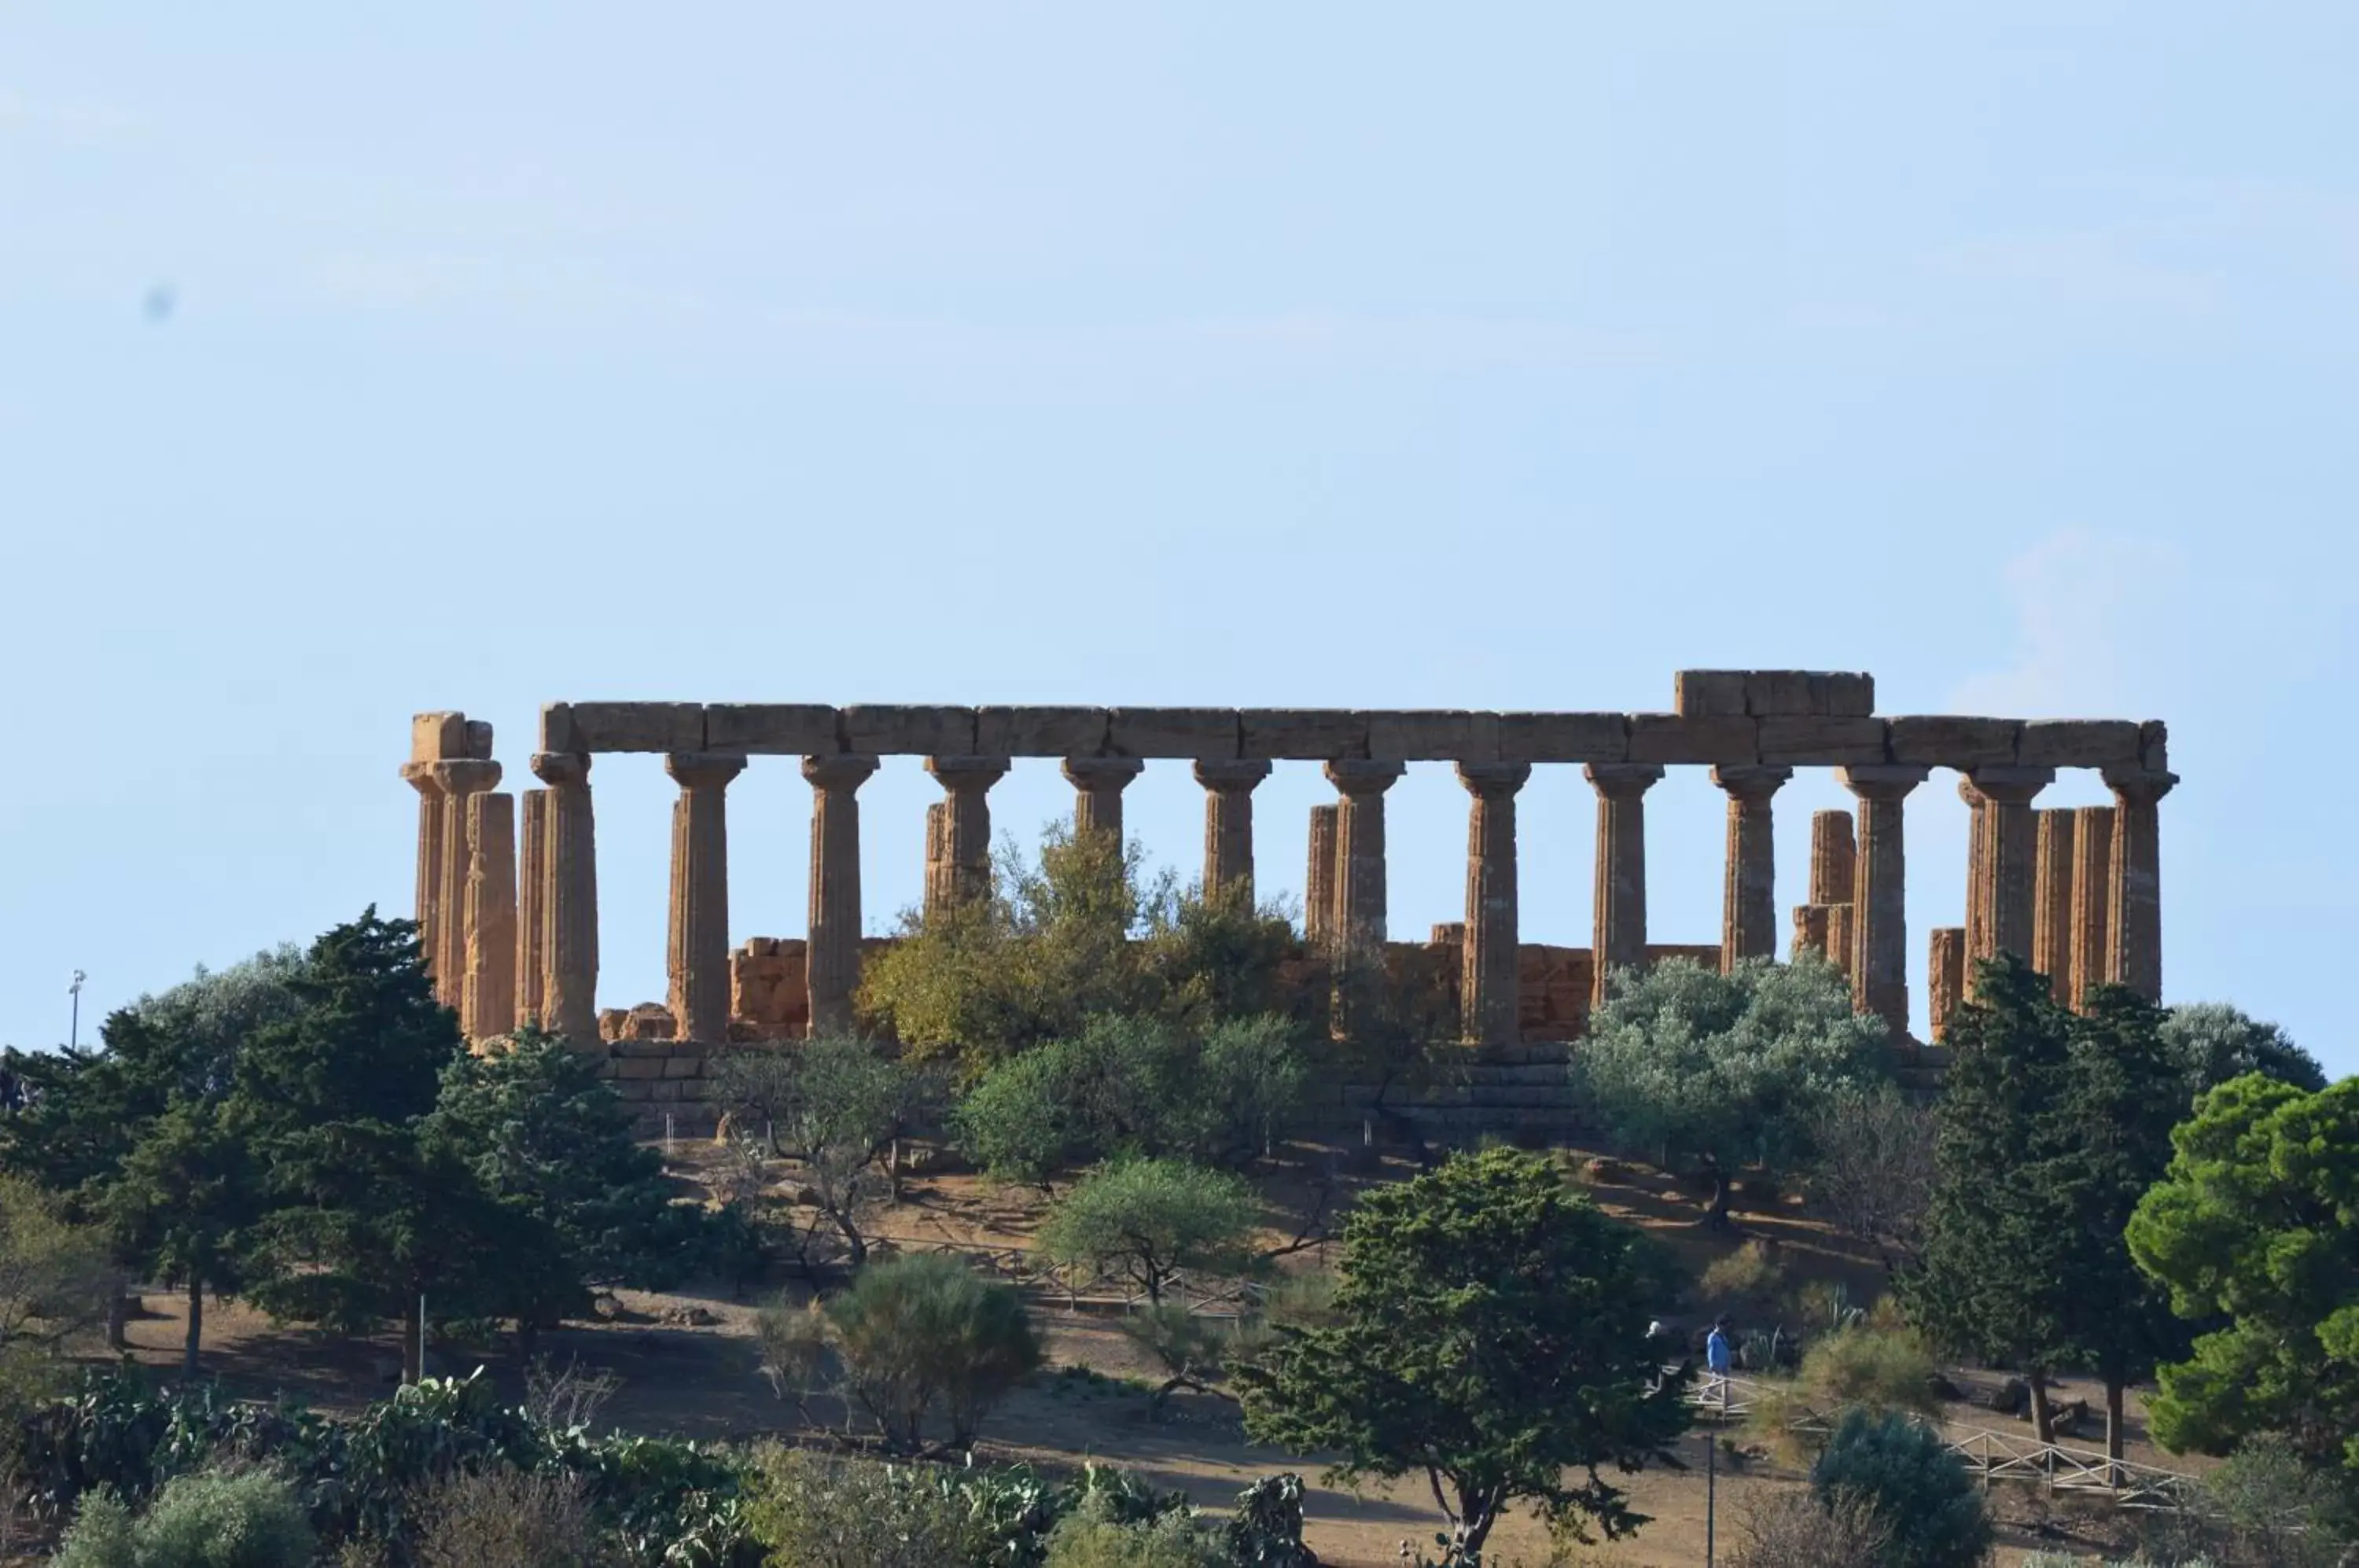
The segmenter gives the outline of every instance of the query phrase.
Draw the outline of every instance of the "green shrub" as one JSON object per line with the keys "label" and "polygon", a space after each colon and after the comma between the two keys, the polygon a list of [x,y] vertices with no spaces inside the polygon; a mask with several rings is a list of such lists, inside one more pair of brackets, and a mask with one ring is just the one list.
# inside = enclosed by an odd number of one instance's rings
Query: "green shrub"
{"label": "green shrub", "polygon": [[1948,1449],[1936,1431],[1899,1411],[1873,1415],[1856,1408],[1844,1414],[1811,1471],[1811,1486],[1822,1504],[1832,1510],[1853,1505],[1869,1509],[1890,1535],[1884,1560],[1889,1568],[1969,1568],[1981,1561],[1992,1542],[1993,1530],[1981,1496],[1962,1461]]}
{"label": "green shrub", "polygon": [[761,1455],[748,1515],[752,1530],[779,1568],[983,1568],[995,1544],[985,1519],[962,1491],[928,1475],[926,1466],[897,1466],[821,1457],[799,1451],[773,1449]]}
{"label": "green shrub", "polygon": [[905,1454],[921,1451],[927,1420],[937,1409],[948,1421],[951,1445],[967,1449],[988,1410],[1041,1363],[1041,1348],[1017,1293],[1006,1285],[984,1279],[957,1258],[936,1254],[903,1256],[870,1265],[826,1309],[850,1395],[875,1419],[889,1447]]}
{"label": "green shrub", "polygon": [[1212,1533],[1198,1524],[1188,1510],[1177,1509],[1145,1521],[1120,1521],[1101,1500],[1093,1497],[1060,1522],[1049,1538],[1044,1568],[1228,1568],[1229,1561]]}
{"label": "green shrub", "polygon": [[309,1568],[317,1542],[301,1506],[286,1482],[263,1471],[205,1472],[177,1477],[159,1492],[144,1515],[136,1518],[112,1493],[97,1493],[87,1500],[54,1561],[63,1568]]}
{"label": "green shrub", "polygon": [[1283,1132],[1299,1105],[1309,1070],[1286,1021],[1272,1015],[1222,1021],[1199,1037],[1153,1016],[1093,1017],[1075,1033],[1002,1061],[984,1073],[952,1114],[959,1145],[991,1174],[1005,1180],[1040,1181],[1060,1170],[1126,1152],[1223,1165],[1252,1159]]}
{"label": "green shrub", "polygon": [[1117,1161],[1090,1174],[1056,1205],[1038,1234],[1040,1254],[1060,1266],[1084,1265],[1116,1273],[1137,1285],[1157,1304],[1177,1274],[1188,1269],[1235,1274],[1250,1265],[1247,1245],[1258,1217],[1259,1203],[1244,1180],[1173,1160],[1138,1159]]}
{"label": "green shrub", "polygon": [[1702,1271],[1698,1287],[1704,1300],[1715,1307],[1742,1303],[1765,1309],[1783,1291],[1787,1279],[1785,1266],[1774,1249],[1756,1239],[1747,1241],[1736,1249],[1713,1259]]}

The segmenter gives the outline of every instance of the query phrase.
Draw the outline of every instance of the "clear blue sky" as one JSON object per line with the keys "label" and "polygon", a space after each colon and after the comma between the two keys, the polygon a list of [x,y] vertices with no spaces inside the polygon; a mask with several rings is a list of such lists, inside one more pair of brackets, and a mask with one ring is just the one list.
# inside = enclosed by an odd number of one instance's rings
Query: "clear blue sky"
{"label": "clear blue sky", "polygon": [[[555,698],[1665,708],[1679,666],[1866,668],[1885,709],[2167,718],[2182,786],[2163,806],[2167,991],[2277,1018],[2339,1072],[2359,1070],[2346,1016],[2359,718],[2351,528],[2359,365],[2359,10],[2343,4],[1995,4],[1640,6],[766,5],[408,7],[11,5],[0,24],[0,656],[14,754],[0,779],[0,1040],[60,1040],[71,968],[90,971],[90,1016],[188,973],[410,898],[415,797],[396,777],[412,710],[452,706],[492,720],[518,788],[538,703]],[[606,1004],[661,996],[669,785],[653,757],[597,765]],[[732,789],[734,936],[801,933],[809,792],[789,762],[762,761]],[[1538,777],[1523,797],[1525,932],[1587,942],[1593,798],[1573,768]],[[1650,798],[1655,937],[1716,936],[1723,802],[1698,769]],[[1459,915],[1465,797],[1437,764],[1393,795],[1391,920],[1397,935]],[[1961,915],[1964,811],[1940,775],[1909,810],[1911,989],[1923,1008],[1923,931]],[[871,920],[916,898],[929,782],[905,759],[864,791]],[[1298,891],[1315,768],[1294,764],[1261,791],[1264,887]],[[1133,788],[1130,822],[1158,857],[1196,863],[1201,793],[1170,764]],[[1808,810],[1842,800],[1823,776],[1780,797],[1780,906],[1801,898]],[[1071,800],[1045,761],[995,791],[999,823],[1027,833]]]}

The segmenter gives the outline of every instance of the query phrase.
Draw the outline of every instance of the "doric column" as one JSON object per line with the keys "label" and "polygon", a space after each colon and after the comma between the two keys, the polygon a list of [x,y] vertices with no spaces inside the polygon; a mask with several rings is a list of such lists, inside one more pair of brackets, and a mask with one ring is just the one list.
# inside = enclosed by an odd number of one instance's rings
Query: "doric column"
{"label": "doric column", "polygon": [[1339,791],[1334,855],[1335,876],[1334,908],[1335,935],[1347,943],[1379,948],[1386,939],[1387,901],[1384,795],[1405,774],[1405,765],[1396,760],[1341,759],[1326,763],[1324,774]]}
{"label": "doric column", "polygon": [[1143,772],[1144,762],[1127,757],[1091,757],[1064,758],[1061,773],[1077,791],[1074,823],[1077,833],[1101,830],[1111,832],[1119,842],[1123,833],[1122,791]]}
{"label": "doric column", "polygon": [[1966,802],[1966,970],[1972,974],[1975,959],[1989,956],[1990,949],[1983,935],[1983,917],[1991,906],[1983,890],[1983,874],[1990,864],[1990,852],[1983,838],[1990,824],[1989,803],[1970,778],[1958,779],[1958,799]]}
{"label": "doric column", "polygon": [[2041,789],[2053,782],[2054,769],[1992,766],[1973,770],[1966,782],[1983,801],[1978,907],[1969,923],[1970,938],[1978,938],[1984,946],[1969,953],[1969,963],[2008,952],[2028,963],[2034,957],[2038,852],[2036,818],[2031,802]]}
{"label": "doric column", "polygon": [[1822,810],[1812,813],[1809,891],[1809,903],[1823,905],[1850,903],[1854,895],[1855,846],[1853,814],[1843,810]]}
{"label": "doric column", "polygon": [[1588,764],[1583,771],[1598,795],[1593,885],[1593,1007],[1603,1005],[1607,996],[1611,971],[1643,965],[1647,943],[1644,793],[1665,776],[1663,767],[1648,764]]}
{"label": "doric column", "polygon": [[431,762],[415,761],[402,765],[399,775],[419,794],[414,918],[419,929],[421,958],[431,975],[439,935],[439,910],[443,821],[442,792],[434,779]]}
{"label": "doric column", "polygon": [[1856,961],[1857,906],[1854,901],[1827,905],[1827,945],[1825,951],[1830,960],[1847,979],[1853,974]]}
{"label": "doric column", "polygon": [[582,1048],[596,1047],[600,1041],[595,996],[599,964],[595,848],[589,754],[539,753],[531,757],[532,771],[548,786],[545,830],[546,877],[543,898],[543,1027]]}
{"label": "doric column", "polygon": [[808,933],[806,958],[810,1035],[850,1033],[853,1024],[853,998],[860,978],[862,902],[857,789],[879,767],[874,755],[807,756],[801,768],[813,789]]}
{"label": "doric column", "polygon": [[1959,927],[1942,927],[1930,931],[1929,972],[1930,1035],[1934,1044],[1946,1041],[1951,1016],[1964,998],[1965,951],[1965,931]]}
{"label": "doric column", "polygon": [[666,757],[666,770],[681,786],[674,814],[668,953],[669,1000],[677,1039],[714,1044],[726,1042],[730,1007],[726,787],[747,765],[745,757],[706,752],[673,752]]}
{"label": "doric column", "polygon": [[1457,777],[1471,795],[1465,921],[1462,943],[1461,999],[1462,1035],[1467,1041],[1484,1045],[1510,1045],[1519,1039],[1519,962],[1516,795],[1531,775],[1528,763],[1458,763]]}
{"label": "doric column", "polygon": [[1305,898],[1305,942],[1314,947],[1335,939],[1336,853],[1340,808],[1333,802],[1312,806],[1309,818],[1309,855]]}
{"label": "doric column", "polygon": [[938,831],[940,855],[940,885],[935,895],[945,902],[963,902],[989,895],[991,829],[987,792],[1008,770],[1008,757],[980,756],[927,757],[925,766],[945,792]]}
{"label": "doric column", "polygon": [[1203,887],[1207,901],[1234,897],[1251,909],[1254,897],[1253,791],[1272,771],[1268,760],[1198,760],[1194,765],[1194,778],[1206,791]]}
{"label": "doric column", "polygon": [[1773,959],[1776,944],[1774,850],[1772,833],[1772,801],[1776,791],[1792,778],[1791,768],[1765,766],[1714,767],[1711,777],[1729,796],[1721,968],[1729,973],[1742,958]]}
{"label": "doric column", "polygon": [[1855,1009],[1883,1017],[1897,1040],[1908,1036],[1908,1010],[1906,947],[1904,805],[1906,796],[1927,778],[1927,768],[1903,765],[1870,765],[1838,769],[1840,779],[1858,800],[1858,851],[1854,886],[1852,982]]}
{"label": "doric column", "polygon": [[519,797],[518,858],[516,883],[516,1020],[539,1025],[546,1016],[545,969],[548,790],[529,789]]}
{"label": "doric column", "polygon": [[2116,799],[2107,917],[2112,949],[2106,973],[2110,982],[2134,990],[2149,1002],[2159,1003],[2161,993],[2161,937],[2159,884],[2158,801],[2178,781],[2177,776],[2167,771],[2119,767],[2104,769],[2104,778]]}
{"label": "doric column", "polygon": [[2036,970],[2050,977],[2052,997],[2060,1005],[2069,1005],[2072,993],[2071,946],[2074,810],[2060,809],[2036,811],[2037,835],[2032,964]]}
{"label": "doric column", "polygon": [[2110,932],[2111,877],[2115,816],[2113,807],[2077,808],[2073,841],[2071,989],[2070,1005],[2076,1011],[2084,1010],[2089,992],[2107,982],[2112,953]]}
{"label": "doric column", "polygon": [[466,953],[462,1010],[462,1032],[472,1044],[509,1034],[516,1028],[517,922],[515,798],[506,793],[485,792],[470,796],[468,818],[469,866],[465,903]]}
{"label": "doric column", "polygon": [[489,760],[449,759],[429,763],[442,796],[437,924],[432,978],[436,998],[455,1012],[462,1007],[469,939],[464,912],[469,866],[468,804],[470,797],[495,788],[501,777],[500,764]]}

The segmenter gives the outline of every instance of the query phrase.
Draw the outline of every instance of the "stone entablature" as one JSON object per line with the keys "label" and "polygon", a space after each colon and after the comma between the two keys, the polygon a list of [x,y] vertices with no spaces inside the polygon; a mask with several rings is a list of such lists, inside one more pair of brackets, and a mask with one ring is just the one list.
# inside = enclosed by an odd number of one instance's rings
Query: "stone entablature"
{"label": "stone entablature", "polygon": [[1772,671],[1681,671],[1674,713],[1495,712],[889,705],[710,704],[608,702],[553,702],[543,708],[540,751],[592,754],[715,751],[751,756],[878,755],[1167,760],[1439,761],[1494,763],[1808,767],[1895,765],[1967,769],[2001,767],[2167,768],[2167,734],[2162,724],[2115,720],[2023,720],[1942,715],[1874,716],[1871,676]]}
{"label": "stone entablature", "polygon": [[[1875,714],[1873,678],[1851,671],[1680,671],[1671,713],[584,702],[549,703],[530,770],[547,788],[501,796],[490,726],[453,712],[417,715],[404,778],[419,791],[417,909],[438,996],[464,1011],[471,1037],[490,1036],[505,1019],[536,1018],[583,1046],[669,1031],[712,1041],[845,1027],[864,956],[857,792],[883,755],[918,755],[944,793],[924,822],[925,906],[929,914],[980,894],[988,880],[989,794],[1016,756],[1056,758],[1076,790],[1076,831],[1120,833],[1123,792],[1151,760],[1190,761],[1206,794],[1203,884],[1211,889],[1253,886],[1255,789],[1277,762],[1319,763],[1338,798],[1310,811],[1305,936],[1312,947],[1376,945],[1415,965],[1442,964],[1469,1043],[1495,1048],[1578,1034],[1612,967],[1649,964],[1669,952],[1647,932],[1645,797],[1670,766],[1708,767],[1728,800],[1722,940],[1686,950],[1724,965],[1776,953],[1773,800],[1797,767],[1833,768],[1857,806],[1814,820],[1810,902],[1794,911],[1794,948],[1823,950],[1849,977],[1855,1005],[1906,1030],[1909,1008],[1903,819],[1906,800],[1937,767],[1955,770],[1971,811],[1966,919],[1939,937],[1928,985],[1947,1002],[1977,961],[2005,948],[2046,965],[2060,996],[2076,1002],[2101,981],[2160,997],[2158,802],[2174,784],[2160,722]],[[659,753],[675,781],[668,1006],[601,1014],[592,767],[597,754]],[[813,791],[810,933],[731,950],[725,790],[752,757],[796,756]],[[1386,793],[1411,762],[1451,762],[1469,796],[1466,916],[1427,944],[1386,942]],[[1521,941],[1515,799],[1536,766],[1580,765],[1597,797],[1593,953]],[[2034,803],[2062,767],[2098,769],[2115,804],[2060,814]]]}

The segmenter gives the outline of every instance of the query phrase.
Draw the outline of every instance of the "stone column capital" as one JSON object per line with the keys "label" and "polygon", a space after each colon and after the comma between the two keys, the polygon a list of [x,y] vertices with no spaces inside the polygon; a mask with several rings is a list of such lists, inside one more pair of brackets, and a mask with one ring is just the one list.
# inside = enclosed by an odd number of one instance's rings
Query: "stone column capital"
{"label": "stone column capital", "polygon": [[1532,767],[1527,763],[1460,761],[1454,766],[1459,781],[1473,795],[1486,801],[1510,799],[1528,781]]}
{"label": "stone column capital", "polygon": [[1665,777],[1665,769],[1661,765],[1631,763],[1592,763],[1584,766],[1583,773],[1601,797],[1612,800],[1630,800],[1641,799],[1645,792]]}
{"label": "stone column capital", "polygon": [[1203,788],[1217,791],[1239,789],[1250,790],[1271,776],[1272,763],[1266,759],[1197,759],[1193,765],[1194,779]]}
{"label": "stone column capital", "polygon": [[441,786],[434,779],[432,762],[413,761],[400,765],[398,771],[400,778],[416,789],[419,795],[429,800],[439,800],[441,796]]}
{"label": "stone column capital", "polygon": [[546,784],[554,787],[586,785],[592,760],[590,754],[571,752],[534,753],[529,761],[530,770]]}
{"label": "stone column capital", "polygon": [[1136,758],[1111,757],[1073,757],[1063,759],[1060,766],[1063,777],[1076,788],[1089,789],[1108,788],[1122,789],[1144,771],[1145,761]]}
{"label": "stone column capital", "polygon": [[1406,773],[1405,763],[1395,760],[1365,759],[1333,759],[1323,764],[1323,774],[1341,794],[1350,797],[1381,796]]}
{"label": "stone column capital", "polygon": [[1839,779],[1854,796],[1864,800],[1898,802],[1930,777],[1930,768],[1924,766],[1886,764],[1843,767],[1836,769]]}
{"label": "stone column capital", "polygon": [[971,755],[929,756],[924,760],[925,768],[947,792],[955,793],[970,790],[986,790],[1005,776],[1010,768],[1010,759],[1006,757]]}
{"label": "stone column capital", "polygon": [[436,784],[447,797],[462,798],[489,790],[496,787],[501,779],[502,768],[495,761],[470,759],[449,759],[427,763]]}
{"label": "stone column capital", "polygon": [[2171,790],[2180,779],[2175,773],[2136,767],[2105,767],[2102,771],[2103,781],[2121,800],[2133,805],[2152,805]]}
{"label": "stone column capital", "polygon": [[801,774],[813,787],[822,789],[855,789],[877,770],[880,759],[875,755],[846,753],[806,756],[801,762]]}
{"label": "stone column capital", "polygon": [[[2029,805],[2038,792],[2055,781],[2054,768],[1995,766],[1973,768],[1962,785],[1962,797],[1967,786],[1984,801],[2002,806]],[[1973,796],[1964,796],[1971,803]]]}
{"label": "stone column capital", "polygon": [[1791,767],[1756,765],[1715,766],[1711,771],[1712,780],[1734,800],[1746,805],[1766,805],[1777,790],[1791,779],[1794,770]]}
{"label": "stone column capital", "polygon": [[745,768],[748,760],[745,756],[728,753],[695,751],[666,753],[665,768],[668,774],[684,789],[724,788]]}

